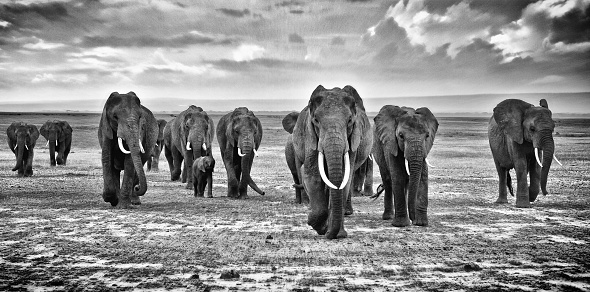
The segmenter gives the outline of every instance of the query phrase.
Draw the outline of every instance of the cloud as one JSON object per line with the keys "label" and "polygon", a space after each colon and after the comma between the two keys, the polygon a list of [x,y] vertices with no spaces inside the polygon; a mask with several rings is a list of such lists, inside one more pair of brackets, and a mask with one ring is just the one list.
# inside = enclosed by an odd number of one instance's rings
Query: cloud
{"label": "cloud", "polygon": [[304,38],[299,35],[295,33],[293,33],[289,35],[289,42],[292,43],[305,43]]}
{"label": "cloud", "polygon": [[233,51],[233,59],[238,62],[247,61],[251,61],[262,57],[265,51],[266,50],[262,47],[254,44],[241,44],[237,49]]}
{"label": "cloud", "polygon": [[223,8],[221,8],[216,10],[224,14],[232,17],[236,17],[240,18],[245,16],[250,15],[250,10],[248,9],[239,10],[233,9]]}
{"label": "cloud", "polygon": [[67,74],[56,76],[50,73],[44,73],[38,74],[30,81],[34,84],[47,83],[56,83],[66,85],[70,84],[73,85],[79,85],[87,83],[89,79],[87,75],[83,74]]}
{"label": "cloud", "polygon": [[233,40],[226,38],[217,38],[213,36],[207,36],[195,31],[191,31],[183,34],[180,34],[167,37],[156,37],[148,35],[141,35],[128,37],[106,36],[87,36],[83,38],[82,45],[88,47],[101,47],[105,46],[116,47],[184,47],[199,44],[232,44]]}
{"label": "cloud", "polygon": [[33,3],[28,5],[19,3],[12,3],[3,5],[0,11],[0,17],[4,18],[9,15],[16,17],[28,17],[25,15],[35,14],[40,16],[46,19],[51,21],[55,21],[60,20],[68,16],[68,12],[64,4],[56,2],[47,2],[45,3]]}
{"label": "cloud", "polygon": [[542,84],[551,84],[561,82],[565,80],[566,78],[562,76],[554,75],[550,75],[534,80],[531,82],[530,83],[531,85]]}
{"label": "cloud", "polygon": [[23,47],[27,49],[34,50],[51,50],[63,47],[66,45],[59,43],[48,43],[43,40],[44,39],[40,39],[34,38],[37,39],[37,42],[33,44],[31,43],[24,44]]}

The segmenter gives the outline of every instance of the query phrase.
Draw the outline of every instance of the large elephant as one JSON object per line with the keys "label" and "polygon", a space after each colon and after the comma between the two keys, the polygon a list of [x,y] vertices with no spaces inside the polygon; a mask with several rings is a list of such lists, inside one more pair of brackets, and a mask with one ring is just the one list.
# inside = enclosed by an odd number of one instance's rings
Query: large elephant
{"label": "large elephant", "polygon": [[296,166],[310,200],[310,212],[308,216],[308,224],[314,228],[318,234],[325,235],[329,239],[342,238],[347,236],[344,225],[345,208],[347,213],[352,213],[352,206],[350,202],[352,174],[363,164],[370,154],[373,141],[373,136],[370,123],[366,115],[362,99],[354,88],[350,86],[328,90],[319,85],[312,93],[307,106],[301,111],[293,131],[293,141],[296,157]]}
{"label": "large elephant", "polygon": [[[426,159],[432,147],[438,127],[438,121],[428,108],[419,108],[415,110],[412,108],[387,105],[382,107],[375,119],[373,153],[374,159],[378,165],[385,192],[384,201],[384,212],[382,216],[384,220],[393,219],[393,226],[401,227],[410,225],[410,219],[416,226],[428,226],[427,208],[428,204],[428,163]],[[395,214],[393,208],[395,203]]]}
{"label": "large elephant", "polygon": [[16,163],[12,170],[13,171],[18,171],[18,176],[33,176],[32,164],[34,155],[34,147],[39,136],[39,132],[37,126],[21,122],[13,122],[7,129],[7,139],[9,147],[16,157]]}
{"label": "large elephant", "polygon": [[147,170],[149,171],[153,170],[157,172],[159,169],[159,160],[161,152],[164,146],[164,134],[163,134],[167,121],[162,119],[158,119],[157,122],[159,130],[158,135],[157,141],[152,153],[152,156],[148,159],[147,164]]}
{"label": "large elephant", "polygon": [[[489,142],[499,178],[499,195],[496,203],[507,203],[507,187],[513,195],[509,170],[515,168],[517,184],[516,207],[525,208],[530,207],[530,202],[534,202],[539,193],[539,186],[545,196],[548,192],[546,188],[549,170],[554,157],[554,142],[552,134],[555,126],[546,100],[542,99],[539,107],[517,99],[508,99],[499,103],[494,109],[493,115],[490,119],[488,128]],[[530,186],[527,186],[527,174],[530,174]],[[539,157],[538,149],[542,151],[542,163]]]}
{"label": "large elephant", "polygon": [[295,188],[296,194],[295,203],[300,204],[305,203],[305,204],[309,203],[309,198],[307,194],[304,189],[302,182],[299,176],[296,164],[295,150],[293,144],[293,137],[292,133],[296,123],[299,116],[299,112],[291,112],[284,117],[282,121],[283,128],[290,134],[287,139],[285,146],[285,158],[288,166],[292,175],[294,183],[293,186]]}
{"label": "large elephant", "polygon": [[[193,178],[192,169],[193,161],[202,156],[212,156],[212,149],[211,145],[215,132],[214,122],[202,108],[192,105],[184,111],[179,114],[175,119],[171,121],[170,132],[170,149],[165,149],[167,158],[171,155],[172,159],[171,179],[176,182],[182,175],[182,182],[186,184],[187,189],[193,189]],[[185,165],[181,171],[183,160]]]}
{"label": "large elephant", "polygon": [[[98,135],[99,142],[102,149],[102,160],[104,187],[102,196],[104,200],[119,208],[129,208],[131,204],[140,204],[139,196],[144,195],[147,190],[147,184],[145,174],[143,170],[143,165],[149,158],[157,141],[158,133],[157,121],[151,111],[141,104],[140,100],[133,91],[123,95],[114,91],[106,101],[99,124]],[[120,170],[124,170],[122,182],[120,180]]]}
{"label": "large elephant", "polygon": [[240,107],[223,116],[219,121],[217,127],[217,137],[223,161],[226,169],[228,184],[228,197],[242,199],[247,198],[247,187],[249,186],[261,195],[265,194],[256,184],[251,177],[251,169],[253,161],[262,139],[263,131],[262,126],[259,120],[254,114],[245,107]]}
{"label": "large elephant", "polygon": [[[72,140],[72,134],[73,130],[67,121],[56,120],[52,121],[48,120],[40,129],[40,133],[47,141],[47,145],[49,146],[50,164],[52,166],[56,166],[56,161],[58,165],[66,165],[68,156],[70,152]],[[57,159],[55,156],[55,152],[57,152]]]}

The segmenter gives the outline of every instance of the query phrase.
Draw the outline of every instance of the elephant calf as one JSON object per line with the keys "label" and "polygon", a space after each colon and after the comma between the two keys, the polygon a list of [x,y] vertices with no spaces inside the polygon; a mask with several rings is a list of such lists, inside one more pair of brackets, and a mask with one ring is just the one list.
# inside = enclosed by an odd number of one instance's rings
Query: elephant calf
{"label": "elephant calf", "polygon": [[34,153],[34,147],[39,136],[39,132],[36,126],[21,122],[13,122],[7,129],[8,146],[15,155],[16,157],[16,164],[12,170],[13,171],[18,171],[18,176],[33,176],[32,164]]}
{"label": "elephant calf", "polygon": [[212,175],[214,171],[215,163],[215,159],[211,156],[202,156],[194,160],[192,167],[193,181],[194,197],[204,197],[204,191],[206,186],[208,186],[207,198],[213,197],[212,192]]}

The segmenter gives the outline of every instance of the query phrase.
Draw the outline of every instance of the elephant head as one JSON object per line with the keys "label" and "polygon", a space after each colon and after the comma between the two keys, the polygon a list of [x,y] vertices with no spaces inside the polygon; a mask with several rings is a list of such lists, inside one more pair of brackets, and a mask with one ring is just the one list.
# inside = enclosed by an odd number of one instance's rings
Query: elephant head
{"label": "elephant head", "polygon": [[181,142],[187,153],[191,157],[185,157],[189,164],[195,159],[202,156],[208,156],[211,152],[211,145],[214,133],[215,133],[214,124],[212,120],[202,108],[191,105],[184,115],[178,116],[182,119],[180,129],[180,134]]}
{"label": "elephant head", "polygon": [[29,155],[33,154],[33,149],[39,136],[39,132],[36,126],[20,122],[13,122],[7,129],[8,144],[11,150],[16,156],[16,164],[12,171],[19,170],[19,174],[30,175],[32,174],[32,170],[27,169],[33,165],[29,165]]}
{"label": "elephant head", "polygon": [[[64,154],[65,148],[69,146],[66,144],[71,142],[72,129],[68,122],[56,120],[52,121],[48,120],[40,129],[40,134],[47,140],[47,144],[49,147],[50,158],[50,162],[51,166],[56,166],[56,159],[58,164],[60,165],[65,164]],[[58,155],[57,159],[55,158],[56,146],[57,148]]]}
{"label": "elephant head", "polygon": [[[146,178],[143,169],[142,155],[147,155],[142,143],[145,135],[145,126],[147,117],[143,117],[144,111],[139,99],[133,91],[126,94],[120,94],[114,91],[109,97],[105,104],[102,114],[99,133],[99,137],[112,141],[117,140],[116,145],[118,146],[113,154],[116,158],[122,155],[130,155],[139,181],[139,185],[135,185],[133,191],[136,196],[143,196],[147,190]],[[110,145],[102,145],[102,147],[110,147]],[[146,150],[151,152],[151,148]]]}
{"label": "elephant head", "polygon": [[156,171],[158,170],[159,166],[159,159],[162,149],[164,145],[164,130],[167,124],[167,121],[163,119],[159,119],[158,121],[157,119],[158,129],[158,136],[157,141],[152,152],[152,156],[148,161],[148,170],[151,170],[152,168]]}
{"label": "elephant head", "polygon": [[438,127],[438,121],[428,108],[419,108],[415,110],[412,108],[387,105],[380,110],[378,115],[374,118],[376,141],[382,145],[383,151],[390,173],[395,173],[393,169],[393,160],[401,155],[405,161],[406,174],[408,175],[407,195],[408,201],[408,208],[410,215],[410,219],[414,221],[414,215],[417,208],[425,210],[418,210],[426,212],[424,205],[415,206],[415,200],[417,199],[422,202],[427,202],[427,198],[417,198],[421,178],[424,164],[428,163],[426,159],[432,147]]}
{"label": "elephant head", "polygon": [[[552,116],[552,112],[548,109],[548,105],[545,99],[540,101],[541,106],[537,107],[529,103],[516,99],[507,99],[498,104],[494,109],[493,117],[507,139],[519,144],[530,143],[534,149],[536,160],[541,168],[541,189],[544,195],[548,193],[546,188],[549,170],[554,156],[554,142],[552,134],[555,126]],[[539,150],[542,150],[542,163],[539,157]],[[529,198],[533,201],[537,198]]]}

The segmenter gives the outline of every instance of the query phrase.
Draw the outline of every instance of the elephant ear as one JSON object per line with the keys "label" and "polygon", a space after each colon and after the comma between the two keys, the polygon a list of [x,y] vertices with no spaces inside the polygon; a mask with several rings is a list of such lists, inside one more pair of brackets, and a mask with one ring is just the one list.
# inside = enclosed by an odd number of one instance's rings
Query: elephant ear
{"label": "elephant ear", "polygon": [[46,139],[48,139],[48,127],[51,122],[48,120],[47,122],[43,124],[43,125],[40,129],[40,134]]}
{"label": "elephant ear", "polygon": [[164,137],[163,136],[164,129],[167,123],[165,120],[161,119],[159,120],[158,121],[158,136],[157,140],[159,141],[163,140]]}
{"label": "elephant ear", "polygon": [[322,85],[319,85],[313,92],[308,103],[308,113],[306,124],[306,144],[309,149],[313,150],[317,150],[318,138],[316,131],[316,127],[314,126],[313,122],[315,111],[321,104],[323,100],[323,96],[319,94],[326,90]]}
{"label": "elephant ear", "polygon": [[398,156],[398,145],[396,135],[396,131],[398,124],[398,118],[406,114],[407,112],[401,108],[397,106],[387,105],[382,107],[378,114],[374,119],[375,125],[375,137],[384,147],[384,152]]}
{"label": "elephant ear", "polygon": [[548,104],[546,100],[545,99],[541,99],[540,102],[540,106],[548,109]]}
{"label": "elephant ear", "polygon": [[70,136],[72,134],[73,130],[67,121],[60,121],[61,128],[63,133],[64,137]]}
{"label": "elephant ear", "polygon": [[299,112],[291,112],[284,117],[282,121],[283,128],[290,134],[294,133],[293,132],[293,130],[297,121],[298,115],[299,117]]}
{"label": "elephant ear", "polygon": [[254,124],[257,129],[256,133],[254,136],[256,150],[258,150],[259,147],[261,143],[263,133],[263,129],[260,120],[251,112],[249,113],[252,113],[252,117]]}
{"label": "elephant ear", "polygon": [[351,128],[352,127],[350,135],[348,138],[349,142],[349,147],[351,151],[356,152],[361,142],[361,141],[365,127],[364,114],[364,107],[362,104],[362,100],[354,88],[350,86],[346,86],[343,90],[350,95],[350,99],[347,97],[343,98],[345,102],[349,107],[352,114],[351,120],[352,122]]}
{"label": "elephant ear", "polygon": [[27,127],[28,127],[32,143],[34,145],[36,141],[39,137],[39,131],[35,125],[27,125]]}
{"label": "elephant ear", "polygon": [[348,93],[354,98],[356,106],[363,111],[365,111],[365,109],[364,104],[362,99],[356,90],[356,89],[349,85],[346,85],[342,90]]}
{"label": "elephant ear", "polygon": [[[208,125],[208,129],[206,134],[207,140],[208,138],[209,143],[212,143],[215,133],[215,126],[213,121],[206,113],[205,115]],[[208,146],[210,146],[209,144]]]}
{"label": "elephant ear", "polygon": [[233,147],[235,144],[233,131],[234,131],[233,127],[234,129],[235,110],[234,112],[227,116],[227,123],[225,135],[227,139],[227,143]]}
{"label": "elephant ear", "polygon": [[17,126],[21,123],[17,122],[13,122],[7,129],[7,135],[10,140],[15,141],[17,138],[16,134],[16,130]]}
{"label": "elephant ear", "polygon": [[533,106],[533,105],[517,99],[508,99],[499,103],[493,110],[493,116],[496,122],[505,135],[519,144],[523,144],[523,130],[522,126],[525,110]]}
{"label": "elephant ear", "polygon": [[110,107],[114,106],[115,99],[119,98],[120,100],[120,96],[118,92],[113,92],[109,97],[106,102],[102,113],[100,125],[100,130],[101,130],[104,137],[111,140],[113,139],[113,131],[109,122],[108,112],[110,108]]}
{"label": "elephant ear", "polygon": [[418,108],[415,112],[421,116],[421,119],[427,130],[430,136],[426,139],[426,154],[429,153],[433,145],[436,133],[438,129],[439,124],[436,118],[432,113],[427,107],[421,107],[423,108]]}

